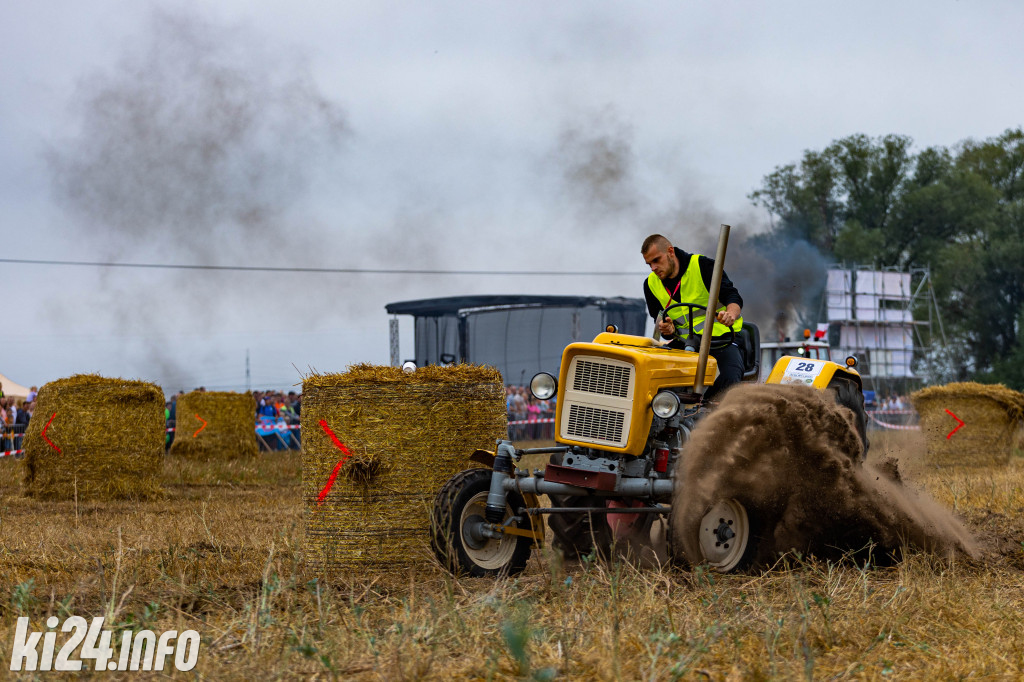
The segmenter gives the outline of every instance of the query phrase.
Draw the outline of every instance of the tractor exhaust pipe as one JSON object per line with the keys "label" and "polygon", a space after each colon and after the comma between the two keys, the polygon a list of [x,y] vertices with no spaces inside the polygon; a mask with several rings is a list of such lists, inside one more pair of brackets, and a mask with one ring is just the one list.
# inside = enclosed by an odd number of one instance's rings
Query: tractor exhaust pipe
{"label": "tractor exhaust pipe", "polygon": [[706,389],[704,385],[705,380],[707,360],[709,355],[714,325],[718,304],[718,294],[720,290],[729,234],[731,227],[721,223],[720,232],[708,301],[703,332],[701,338],[698,361],[695,373],[694,384],[694,391],[703,395]]}

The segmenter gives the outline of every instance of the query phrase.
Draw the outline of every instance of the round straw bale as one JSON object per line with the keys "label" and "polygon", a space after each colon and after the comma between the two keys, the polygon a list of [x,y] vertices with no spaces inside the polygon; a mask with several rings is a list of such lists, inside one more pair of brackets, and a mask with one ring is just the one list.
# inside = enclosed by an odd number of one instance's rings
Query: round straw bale
{"label": "round straw bale", "polygon": [[[926,438],[927,448],[926,463],[938,466],[981,466],[1007,464],[1011,455],[1014,433],[1024,411],[1024,395],[1001,385],[993,385],[965,382],[925,388],[912,394],[911,399],[920,417],[921,429]],[[964,423],[960,429],[954,415]]]}
{"label": "round straw bale", "polygon": [[303,492],[306,529],[304,559],[308,567],[327,572],[345,566],[386,568],[431,560],[428,541],[431,505],[437,492],[453,474],[476,465],[467,459],[477,449],[494,449],[496,440],[504,436],[507,428],[503,382],[500,373],[492,368],[469,365],[443,367],[427,366],[410,373],[391,367],[356,365],[343,374],[311,375],[304,380],[302,419],[303,445]]}
{"label": "round straw bale", "polygon": [[175,438],[171,447],[171,454],[203,460],[217,460],[255,457],[259,453],[255,429],[256,404],[252,395],[247,393],[193,391],[178,398],[176,409]]}
{"label": "round straw bale", "polygon": [[45,384],[39,391],[35,410],[25,437],[26,494],[45,499],[77,499],[81,500],[140,499],[156,496],[161,492],[160,482],[164,450],[164,398],[160,387],[143,381],[107,378],[94,375],[77,375]]}

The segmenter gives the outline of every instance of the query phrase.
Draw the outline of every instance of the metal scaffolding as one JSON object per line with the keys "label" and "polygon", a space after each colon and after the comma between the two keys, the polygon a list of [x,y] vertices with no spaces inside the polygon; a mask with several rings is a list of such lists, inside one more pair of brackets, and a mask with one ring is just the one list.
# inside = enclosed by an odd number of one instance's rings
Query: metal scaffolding
{"label": "metal scaffolding", "polygon": [[[859,369],[865,381],[865,388],[888,392],[906,393],[921,383],[921,378],[916,370],[931,357],[933,345],[945,342],[944,329],[932,286],[930,268],[916,267],[905,270],[894,267],[873,268],[854,266],[828,269],[822,315],[829,325],[829,342],[836,356],[856,355],[860,362]],[[915,310],[920,315],[925,319],[914,319]]]}

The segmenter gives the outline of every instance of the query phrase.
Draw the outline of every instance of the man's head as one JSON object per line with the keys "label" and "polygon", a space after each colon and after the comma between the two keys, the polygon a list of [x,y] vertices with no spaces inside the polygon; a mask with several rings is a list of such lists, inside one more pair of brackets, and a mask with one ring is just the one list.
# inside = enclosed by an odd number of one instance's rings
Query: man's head
{"label": "man's head", "polygon": [[658,278],[665,279],[678,275],[679,269],[679,263],[672,245],[667,238],[659,234],[652,234],[645,239],[642,245],[641,252],[646,262]]}

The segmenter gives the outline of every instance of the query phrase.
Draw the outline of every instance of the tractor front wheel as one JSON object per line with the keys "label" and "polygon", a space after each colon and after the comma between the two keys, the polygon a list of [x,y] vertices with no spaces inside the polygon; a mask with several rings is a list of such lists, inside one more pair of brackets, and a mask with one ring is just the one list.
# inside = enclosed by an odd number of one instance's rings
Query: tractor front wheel
{"label": "tractor front wheel", "polygon": [[[477,577],[514,575],[524,570],[531,551],[533,539],[518,535],[504,535],[489,537],[484,531],[487,524],[485,511],[492,473],[490,469],[469,469],[456,475],[443,486],[436,498],[432,514],[431,533],[432,549],[441,563],[454,574]],[[503,522],[508,520],[518,509],[526,505],[519,492],[511,491],[507,495],[507,504]],[[527,519],[512,523],[513,527],[529,530],[531,522]]]}
{"label": "tractor front wheel", "polygon": [[703,558],[713,570],[724,573],[748,567],[753,555],[754,544],[751,532],[751,523],[744,505],[736,499],[723,499],[714,504],[703,516],[697,529],[698,543]]}
{"label": "tractor front wheel", "polygon": [[720,498],[701,509],[688,500],[679,500],[679,513],[674,514],[671,531],[674,555],[680,554],[692,566],[706,565],[715,572],[724,573],[748,570],[758,565],[764,532],[752,510],[748,514],[748,505],[735,498]]}

